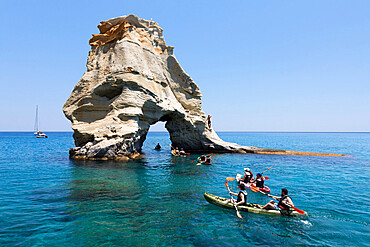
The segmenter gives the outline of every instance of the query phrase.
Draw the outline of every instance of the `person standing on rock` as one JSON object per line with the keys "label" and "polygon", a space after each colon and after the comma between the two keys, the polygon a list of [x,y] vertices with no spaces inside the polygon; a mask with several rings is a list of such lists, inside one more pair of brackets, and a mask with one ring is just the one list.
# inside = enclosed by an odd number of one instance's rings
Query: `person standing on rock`
{"label": "person standing on rock", "polygon": [[211,117],[213,116],[209,115],[208,114],[207,121],[206,119],[208,126],[208,128],[211,128]]}

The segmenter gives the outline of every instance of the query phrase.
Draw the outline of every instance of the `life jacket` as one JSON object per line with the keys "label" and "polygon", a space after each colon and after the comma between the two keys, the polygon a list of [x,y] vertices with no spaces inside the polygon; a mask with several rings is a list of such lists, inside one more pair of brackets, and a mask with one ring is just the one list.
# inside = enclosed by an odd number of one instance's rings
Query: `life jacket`
{"label": "life jacket", "polygon": [[252,178],[252,174],[249,172],[245,172],[244,177],[244,182],[246,183],[250,182],[251,178]]}
{"label": "life jacket", "polygon": [[290,208],[287,204],[283,203],[284,200],[289,197],[290,198],[289,196],[285,195],[283,196],[282,196],[278,203],[278,207],[281,209],[285,210],[289,210]]}
{"label": "life jacket", "polygon": [[264,180],[261,178],[257,179],[256,180],[256,187],[263,188],[264,188]]}
{"label": "life jacket", "polygon": [[245,197],[245,201],[244,204],[239,204],[245,206],[247,203],[247,192],[244,190],[240,190],[238,194],[237,201],[238,202],[242,201],[241,194],[243,193]]}

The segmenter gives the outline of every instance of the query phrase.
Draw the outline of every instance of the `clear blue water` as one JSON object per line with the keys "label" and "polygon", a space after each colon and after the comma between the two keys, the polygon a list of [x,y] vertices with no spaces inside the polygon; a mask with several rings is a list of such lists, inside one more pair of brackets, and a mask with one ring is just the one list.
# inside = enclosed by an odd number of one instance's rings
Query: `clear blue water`
{"label": "clear blue water", "polygon": [[[324,157],[235,154],[217,154],[211,166],[197,166],[192,162],[198,155],[192,155],[188,158],[170,157],[169,134],[150,132],[144,145],[145,159],[129,163],[69,160],[68,149],[73,146],[72,133],[48,133],[49,139],[37,139],[30,133],[0,133],[0,246],[166,246],[230,246],[261,245],[370,246],[370,198],[369,191],[370,165],[370,133],[219,133],[222,139],[246,145],[304,151],[341,153],[353,155],[349,157]],[[243,219],[238,218],[233,210],[224,209],[210,204],[203,198],[203,193],[207,192],[226,197],[228,193],[224,185],[225,178],[242,172],[244,167],[249,167],[255,172],[263,171],[274,164],[278,164],[264,175],[271,177],[267,182],[274,194],[279,194],[281,187],[287,188],[297,208],[308,211],[310,216],[305,219],[263,215],[242,212]],[[248,202],[266,203],[269,199],[261,194],[249,192]],[[163,145],[163,151],[152,150],[157,141]],[[236,184],[232,181],[231,185],[236,192]]]}

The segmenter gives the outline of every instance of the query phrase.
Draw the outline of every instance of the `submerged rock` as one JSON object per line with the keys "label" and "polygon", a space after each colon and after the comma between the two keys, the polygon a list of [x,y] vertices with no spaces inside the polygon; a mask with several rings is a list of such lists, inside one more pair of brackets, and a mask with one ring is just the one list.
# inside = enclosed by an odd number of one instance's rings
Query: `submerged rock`
{"label": "submerged rock", "polygon": [[202,95],[199,88],[185,71],[181,67],[173,53],[174,47],[166,45],[163,35],[163,30],[156,22],[141,19],[134,15],[128,15],[104,21],[98,26],[101,34],[94,34],[90,41],[91,49],[88,56],[87,70],[74,89],[63,108],[65,116],[71,121],[74,132],[75,147],[70,149],[71,158],[96,159],[116,159],[125,160],[138,157],[150,126],[159,121],[166,121],[165,126],[169,133],[173,146],[182,147],[187,150],[222,152],[261,153],[284,153],[286,150],[270,150],[224,142],[207,123],[206,116],[201,107],[201,99]]}

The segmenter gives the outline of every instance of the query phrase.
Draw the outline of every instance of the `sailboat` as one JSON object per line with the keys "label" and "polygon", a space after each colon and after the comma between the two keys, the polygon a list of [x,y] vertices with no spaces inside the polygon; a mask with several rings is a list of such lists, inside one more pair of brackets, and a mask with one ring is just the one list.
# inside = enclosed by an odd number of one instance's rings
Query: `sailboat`
{"label": "sailboat", "polygon": [[38,104],[36,107],[36,115],[35,120],[34,131],[34,135],[38,138],[48,138],[47,135],[38,129],[39,122],[38,109]]}

